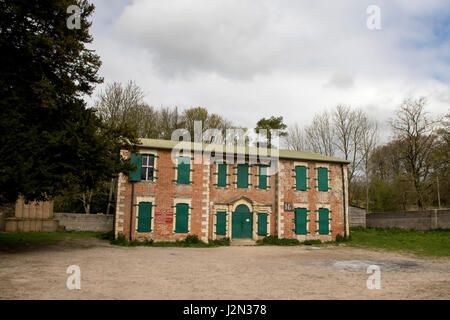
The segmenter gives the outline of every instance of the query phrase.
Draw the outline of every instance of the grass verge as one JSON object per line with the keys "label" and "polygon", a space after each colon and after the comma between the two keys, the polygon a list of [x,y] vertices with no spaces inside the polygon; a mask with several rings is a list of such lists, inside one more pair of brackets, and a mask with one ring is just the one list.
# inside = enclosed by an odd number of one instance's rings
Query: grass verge
{"label": "grass verge", "polygon": [[305,245],[324,246],[343,245],[351,247],[372,248],[411,253],[421,256],[450,257],[450,230],[441,230],[423,231],[407,230],[395,228],[389,229],[363,228],[357,228],[351,228],[350,237],[346,238],[338,236],[335,241],[325,242],[318,240],[308,240],[301,242],[295,239],[280,239],[276,236],[268,236],[263,239],[256,242],[257,245],[269,245],[288,246]]}
{"label": "grass verge", "polygon": [[225,238],[218,240],[212,240],[210,239],[207,243],[201,240],[195,235],[188,235],[185,239],[181,240],[171,241],[160,241],[156,242],[151,239],[149,240],[146,239],[141,241],[137,240],[128,241],[123,235],[119,235],[117,239],[111,239],[110,242],[111,244],[129,247],[141,246],[162,247],[189,247],[206,248],[222,246],[230,246],[230,238]]}
{"label": "grass verge", "polygon": [[66,232],[0,232],[0,251],[11,251],[36,248],[43,246],[54,245],[61,241],[68,239],[79,239],[96,238],[103,239],[106,237],[106,233],[96,232],[87,232],[70,231]]}
{"label": "grass verge", "polygon": [[351,241],[345,242],[347,246],[384,249],[394,251],[400,251],[412,253],[421,256],[425,256],[450,257],[450,230],[441,230],[423,231],[407,230],[395,228],[389,229],[365,228],[351,228]]}

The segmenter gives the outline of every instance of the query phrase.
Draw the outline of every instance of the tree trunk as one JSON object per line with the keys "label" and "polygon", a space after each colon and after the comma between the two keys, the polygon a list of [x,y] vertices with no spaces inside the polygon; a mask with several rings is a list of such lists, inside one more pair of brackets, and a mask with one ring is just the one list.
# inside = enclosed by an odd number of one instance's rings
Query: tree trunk
{"label": "tree trunk", "polygon": [[111,205],[113,194],[113,192],[115,184],[115,178],[112,178],[110,184],[110,188],[109,193],[107,206],[106,210],[106,214],[109,214],[110,212]]}
{"label": "tree trunk", "polygon": [[366,172],[366,215],[369,211],[369,182],[368,175]]}
{"label": "tree trunk", "polygon": [[90,214],[90,210],[92,197],[93,192],[91,191],[85,191],[87,192],[83,192],[82,197],[82,201],[84,209],[86,214]]}

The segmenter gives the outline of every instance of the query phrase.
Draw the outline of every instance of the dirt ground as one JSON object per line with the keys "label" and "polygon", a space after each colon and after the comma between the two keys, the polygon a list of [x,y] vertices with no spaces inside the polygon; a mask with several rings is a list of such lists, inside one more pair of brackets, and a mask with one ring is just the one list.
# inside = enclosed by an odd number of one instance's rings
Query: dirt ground
{"label": "dirt ground", "polygon": [[[0,253],[0,299],[450,299],[450,258],[433,259],[389,252],[331,246],[315,249],[307,246],[289,247],[241,247],[195,248],[117,247],[98,239],[69,240],[54,246],[16,253]],[[78,265],[81,270],[81,290],[67,290],[66,281],[69,276],[66,271],[69,265]],[[366,282],[369,276],[366,269],[370,265],[378,265],[381,270],[381,289],[367,289]]]}

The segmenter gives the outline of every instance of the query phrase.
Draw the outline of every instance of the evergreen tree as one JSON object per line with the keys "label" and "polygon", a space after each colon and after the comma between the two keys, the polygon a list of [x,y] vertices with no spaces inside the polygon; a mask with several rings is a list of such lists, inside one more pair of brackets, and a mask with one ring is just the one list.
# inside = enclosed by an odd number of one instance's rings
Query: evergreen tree
{"label": "evergreen tree", "polygon": [[80,29],[69,29],[66,22],[70,15],[66,10],[75,1],[63,0],[2,0],[0,4],[0,53],[1,57],[0,90],[0,203],[13,203],[20,194],[29,200],[45,200],[59,194],[65,189],[78,185],[83,189],[93,188],[99,179],[111,176],[124,165],[117,154],[112,153],[114,149],[106,131],[101,130],[99,121],[92,110],[87,109],[82,96],[91,94],[96,84],[103,81],[97,74],[101,64],[99,56],[85,46],[93,40],[88,30],[91,24],[87,19],[93,12],[94,6],[86,1],[78,1],[77,5],[81,9],[80,22]]}

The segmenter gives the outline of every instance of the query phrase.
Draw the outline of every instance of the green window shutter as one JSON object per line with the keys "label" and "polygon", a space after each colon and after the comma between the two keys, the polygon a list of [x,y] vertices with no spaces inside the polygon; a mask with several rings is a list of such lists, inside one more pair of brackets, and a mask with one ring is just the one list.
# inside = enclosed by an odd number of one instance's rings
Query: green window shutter
{"label": "green window shutter", "polygon": [[152,207],[152,203],[150,202],[140,202],[138,206],[138,223],[137,232],[151,232]]}
{"label": "green window shutter", "polygon": [[178,233],[187,233],[189,232],[188,227],[189,207],[189,205],[184,203],[178,203],[176,206],[176,219],[175,232]]}
{"label": "green window shutter", "polygon": [[321,208],[318,210],[319,214],[319,221],[318,219],[319,225],[319,234],[329,234],[329,209],[325,208]]}
{"label": "green window shutter", "polygon": [[327,191],[329,190],[328,183],[328,169],[326,168],[317,168],[318,172],[318,190],[321,191]]}
{"label": "green window shutter", "polygon": [[248,180],[248,172],[249,168],[248,164],[238,164],[237,167],[238,172],[237,173],[237,187],[240,188],[248,188],[249,185]]}
{"label": "green window shutter", "polygon": [[221,212],[217,212],[216,217],[217,221],[216,226],[216,235],[226,235],[226,212],[222,211]]}
{"label": "green window shutter", "polygon": [[132,171],[130,171],[129,176],[129,181],[132,181],[137,182],[141,181],[142,160],[142,155],[140,154],[131,153],[130,161],[132,165],[136,167],[136,170]]}
{"label": "green window shutter", "polygon": [[190,172],[191,172],[190,168],[190,164],[191,158],[189,157],[178,157],[178,163],[177,172],[178,170],[177,177],[177,183],[182,184],[189,184],[190,182]]}
{"label": "green window shutter", "polygon": [[257,225],[258,235],[262,236],[266,236],[268,234],[267,229],[268,220],[267,222],[268,214],[264,213],[259,213],[257,214],[258,220]]}
{"label": "green window shutter", "polygon": [[307,190],[307,167],[303,166],[297,166],[295,167],[296,179],[296,190],[305,191]]}
{"label": "green window shutter", "polygon": [[218,165],[218,177],[217,186],[220,187],[226,187],[227,185],[226,176],[227,178],[227,164],[225,163],[221,163],[219,164]]}
{"label": "green window shutter", "polygon": [[308,222],[307,218],[308,214],[307,215],[308,210],[305,208],[295,208],[295,231],[297,235],[304,235],[308,234],[307,227],[307,222]]}
{"label": "green window shutter", "polygon": [[261,189],[267,189],[267,173],[268,167],[266,166],[261,165],[260,167],[259,165],[259,176],[258,181],[259,179],[258,188]]}

